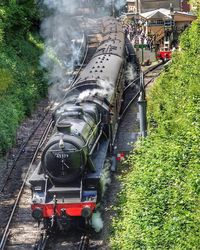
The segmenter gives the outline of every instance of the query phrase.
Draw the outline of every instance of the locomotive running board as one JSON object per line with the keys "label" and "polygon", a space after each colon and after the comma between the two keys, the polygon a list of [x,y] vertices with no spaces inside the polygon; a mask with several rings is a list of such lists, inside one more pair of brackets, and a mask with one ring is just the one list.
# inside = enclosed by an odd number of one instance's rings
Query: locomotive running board
{"label": "locomotive running board", "polygon": [[92,161],[96,169],[97,170],[93,173],[88,173],[86,177],[84,178],[94,180],[99,179],[103,169],[107,154],[109,147],[110,140],[107,139],[103,137],[102,136],[99,145],[92,155],[91,157],[91,161]]}

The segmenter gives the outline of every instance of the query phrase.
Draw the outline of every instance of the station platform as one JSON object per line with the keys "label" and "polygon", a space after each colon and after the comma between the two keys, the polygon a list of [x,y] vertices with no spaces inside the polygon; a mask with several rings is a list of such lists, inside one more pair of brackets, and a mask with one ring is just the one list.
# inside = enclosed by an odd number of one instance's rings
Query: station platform
{"label": "station platform", "polygon": [[149,51],[151,50],[145,49],[143,49],[143,62],[142,61],[142,49],[135,49],[137,57],[139,58],[140,64],[144,63],[144,62],[148,61],[148,60],[152,63],[156,61],[156,55],[155,50]]}

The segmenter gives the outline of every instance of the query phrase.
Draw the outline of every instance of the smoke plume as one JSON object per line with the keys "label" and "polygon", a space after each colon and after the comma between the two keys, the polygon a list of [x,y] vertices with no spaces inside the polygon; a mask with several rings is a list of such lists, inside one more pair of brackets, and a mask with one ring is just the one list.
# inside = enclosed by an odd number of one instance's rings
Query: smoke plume
{"label": "smoke plume", "polygon": [[76,9],[78,6],[78,1],[64,0],[43,0],[44,6],[45,4],[48,8],[53,10],[57,12],[64,13],[69,13],[74,14]]}
{"label": "smoke plume", "polygon": [[[62,97],[63,90],[67,88],[69,84],[70,73],[73,71],[76,64],[79,64],[79,59],[84,51],[81,51],[81,45],[85,40],[83,34],[83,28],[82,24],[84,23],[81,17],[75,19],[73,16],[75,13],[78,6],[78,1],[64,0],[43,0],[43,7],[46,6],[48,12],[48,16],[44,18],[41,27],[41,34],[45,41],[45,49],[40,61],[42,66],[47,70],[48,74],[48,78],[49,84],[53,83],[53,89],[50,88],[50,98],[54,100]],[[55,93],[52,97],[51,93]]]}
{"label": "smoke plume", "polygon": [[137,65],[135,64],[129,63],[127,67],[127,69],[125,73],[126,75],[126,79],[130,81],[133,81],[137,76],[137,68],[136,70]]}
{"label": "smoke plume", "polygon": [[105,0],[105,4],[108,6],[109,5],[115,4],[114,5],[116,9],[120,9],[122,7],[126,4],[126,0]]}
{"label": "smoke plume", "polygon": [[109,159],[106,159],[106,163],[105,161],[104,167],[102,171],[100,179],[101,191],[101,196],[104,197],[106,191],[111,182],[111,172],[110,174],[111,163]]}
{"label": "smoke plume", "polygon": [[113,83],[110,82],[105,80],[99,80],[97,84],[100,87],[97,89],[87,90],[82,92],[82,94],[81,92],[78,98],[79,101],[82,101],[88,97],[94,97],[96,95],[102,97],[106,97],[110,95],[108,94],[113,93],[110,91],[113,91]]}
{"label": "smoke plume", "polygon": [[103,221],[101,217],[101,215],[99,211],[98,211],[94,213],[93,213],[91,222],[92,226],[94,229],[96,233],[98,233],[102,230],[103,226]]}
{"label": "smoke plume", "polygon": [[41,34],[45,41],[45,46],[44,53],[41,58],[41,64],[47,71],[49,84],[53,83],[53,87],[50,90],[50,99],[57,101],[63,98],[65,90],[70,86],[70,77],[75,67],[80,61],[83,56],[84,50],[81,46],[82,41],[84,45],[86,42],[84,38],[84,31],[86,28],[85,24],[88,20],[83,14],[88,15],[91,17],[98,17],[109,14],[109,10],[112,5],[119,9],[121,7],[125,4],[125,0],[78,0],[74,1],[70,0],[41,0],[44,11],[43,12],[46,16],[43,21],[41,27]]}

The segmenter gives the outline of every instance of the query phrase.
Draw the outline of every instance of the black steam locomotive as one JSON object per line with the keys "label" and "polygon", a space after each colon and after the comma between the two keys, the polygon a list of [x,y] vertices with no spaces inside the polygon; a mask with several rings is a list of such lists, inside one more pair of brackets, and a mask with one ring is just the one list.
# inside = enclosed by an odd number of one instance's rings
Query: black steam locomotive
{"label": "black steam locomotive", "polygon": [[107,154],[112,152],[117,128],[125,80],[126,59],[125,38],[122,25],[113,18],[107,18],[103,20],[103,39],[89,63],[82,71],[76,81],[67,92],[63,101],[56,109],[53,116],[54,124],[54,132],[47,144],[42,154],[41,162],[34,172],[29,181],[33,192],[32,203],[32,215],[36,220],[44,222],[45,228],[57,228],[61,230],[66,230],[75,225],[81,220],[87,222],[91,219],[92,215],[101,196],[100,180]]}

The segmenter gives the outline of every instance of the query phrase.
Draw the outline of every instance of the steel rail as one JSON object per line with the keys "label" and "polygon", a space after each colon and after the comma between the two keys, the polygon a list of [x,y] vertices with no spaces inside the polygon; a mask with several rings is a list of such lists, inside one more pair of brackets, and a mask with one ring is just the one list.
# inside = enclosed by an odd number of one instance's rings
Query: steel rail
{"label": "steel rail", "polygon": [[[46,134],[49,130],[49,124],[52,124],[52,120],[51,119],[47,126],[40,140],[36,149],[33,157],[26,174],[24,178],[24,180],[22,184],[17,197],[14,204],[13,208],[6,226],[0,243],[0,250],[3,250],[5,247],[8,237],[9,228],[14,215],[16,209],[21,197],[23,193],[23,191],[31,169],[34,161],[35,161],[37,154],[40,148],[41,143],[43,139],[44,137],[45,139],[44,133],[46,136]],[[46,115],[48,114],[47,112]]]}
{"label": "steel rail", "polygon": [[[144,70],[144,76],[148,74],[148,73],[152,71],[163,64],[162,62],[158,64],[154,66],[152,66],[149,70],[148,68],[145,72]],[[124,92],[134,83],[141,78],[139,77],[141,76],[138,77],[133,80],[125,87]]]}
{"label": "steel rail", "polygon": [[54,122],[52,119],[51,119],[46,128],[46,133],[45,133],[42,135],[41,142],[38,147],[40,148],[38,149],[41,149],[47,139],[48,136]]}
{"label": "steel rail", "polygon": [[[35,161],[38,153],[41,148],[44,144],[47,138],[53,122],[52,118],[47,125],[47,126],[40,139],[37,147],[33,156],[30,164],[26,174],[25,176],[17,197],[14,204],[8,221],[3,234],[0,244],[0,250],[4,250],[7,240],[9,236],[10,232],[9,228],[15,212],[18,204],[20,200],[29,175],[31,169],[34,161]],[[7,177],[4,185],[1,189],[0,192],[3,192],[10,175],[15,167],[17,162],[25,148],[28,143],[34,134],[49,112],[50,108],[48,110],[40,121],[39,121],[34,129],[20,149],[16,157],[13,165],[12,168]],[[76,74],[76,75],[70,85],[69,90],[74,84],[79,74],[82,69],[88,54],[89,47],[88,42],[85,51],[83,60],[79,69]],[[49,238],[49,236],[45,234],[45,235],[41,236],[42,238],[41,245],[40,243],[40,248],[36,248],[39,249],[44,250],[46,245]],[[71,75],[72,75],[76,72],[75,69]],[[83,47],[83,41],[82,43],[81,47],[82,45]]]}
{"label": "steel rail", "polygon": [[144,75],[149,74],[147,73],[151,72],[160,66],[164,65],[163,62],[161,62],[157,64],[150,67],[148,67],[150,68],[144,71]]}
{"label": "steel rail", "polygon": [[89,236],[86,234],[81,237],[81,241],[78,247],[78,250],[85,250],[89,249]]}
{"label": "steel rail", "polygon": [[[9,228],[18,204],[23,193],[24,188],[29,175],[30,171],[39,151],[44,144],[46,140],[53,123],[52,118],[47,125],[47,126],[40,139],[37,147],[34,154],[26,174],[23,182],[20,189],[17,197],[14,204],[13,208],[3,234],[0,244],[0,250],[4,250],[10,232]],[[48,110],[45,114],[40,121],[39,121],[34,129],[27,139],[26,141],[20,149],[15,160],[15,163],[6,179],[5,183],[3,187],[0,191],[1,192],[3,191],[9,178],[9,177],[13,170],[18,160],[26,146],[34,134],[49,112],[51,107],[50,106]],[[83,66],[85,60],[87,56],[88,49],[88,45],[85,51],[84,60],[81,65],[81,67],[76,75],[76,77],[72,83],[72,85],[75,81]],[[47,236],[43,237],[42,246],[41,250],[45,249],[46,242],[48,237]]]}
{"label": "steel rail", "polygon": [[[126,107],[122,113],[119,118],[119,120],[122,120],[123,117],[132,103],[134,102],[139,95],[140,94],[140,90],[139,90],[130,101],[127,105]],[[153,67],[152,68],[145,71],[144,70],[144,75],[145,77],[148,73],[153,71],[163,64],[164,63],[159,63],[159,64]],[[162,73],[160,71],[160,73],[153,77],[152,78],[152,79],[147,82],[144,87],[146,87],[156,78]],[[135,79],[128,85],[130,87],[134,81],[135,82],[137,79],[138,81],[140,77],[139,77]],[[126,87],[125,91],[127,89]]]}
{"label": "steel rail", "polygon": [[45,250],[46,247],[49,239],[50,239],[50,235],[49,235],[45,232],[46,233],[41,233],[40,238],[35,244],[34,249],[35,250]]}
{"label": "steel rail", "polygon": [[17,151],[17,156],[15,158],[11,168],[5,180],[4,184],[1,189],[0,192],[1,193],[3,192],[8,180],[9,180],[9,178],[16,165],[16,164],[19,159],[21,155],[24,151],[25,148],[32,137],[41,124],[42,123],[49,112],[50,111],[50,107],[49,107],[45,114],[42,118],[36,125],[31,133],[23,144],[20,148],[18,152]]}

